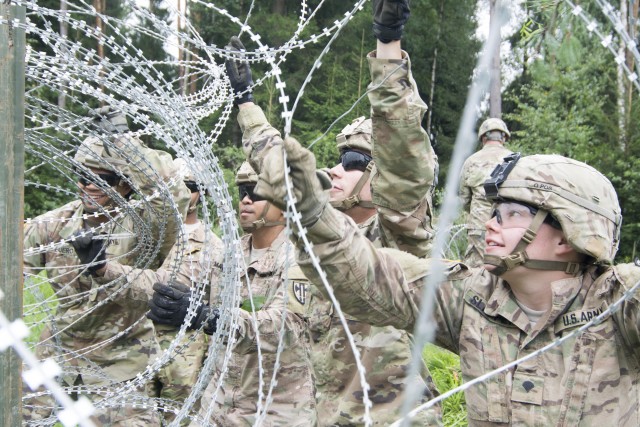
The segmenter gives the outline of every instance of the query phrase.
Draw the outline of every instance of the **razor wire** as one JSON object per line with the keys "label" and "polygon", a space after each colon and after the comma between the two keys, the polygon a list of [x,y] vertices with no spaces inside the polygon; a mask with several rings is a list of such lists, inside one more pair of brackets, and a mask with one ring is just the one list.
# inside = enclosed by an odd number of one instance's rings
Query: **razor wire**
{"label": "razor wire", "polygon": [[[143,311],[133,324],[100,341],[77,351],[61,347],[60,336],[87,317],[132,291],[132,285],[144,269],[152,269],[161,247],[140,212],[153,212],[161,232],[170,218],[181,223],[180,212],[170,192],[178,177],[163,179],[133,143],[114,148],[131,160],[128,166],[158,185],[149,193],[122,175],[141,197],[128,201],[73,158],[77,146],[89,135],[96,136],[109,146],[112,138],[79,113],[103,103],[124,112],[136,129],[129,136],[162,142],[186,160],[200,184],[203,222],[208,226],[218,222],[224,245],[219,295],[223,307],[238,307],[241,285],[240,278],[245,272],[234,208],[217,158],[210,152],[232,114],[231,93],[222,63],[231,53],[226,49],[206,44],[186,14],[175,9],[171,11],[185,23],[184,28],[175,29],[133,1],[126,2],[136,19],[145,19],[153,25],[148,27],[98,13],[91,3],[75,1],[66,12],[50,9],[31,1],[15,2],[28,10],[27,22],[12,22],[45,44],[46,50],[27,49],[26,150],[40,162],[28,168],[25,186],[73,196],[78,192],[66,186],[29,180],[29,175],[45,167],[52,167],[69,184],[81,176],[92,182],[115,202],[112,207],[99,206],[92,218],[105,217],[109,220],[88,230],[101,238],[124,241],[135,235],[136,245],[128,252],[111,259],[127,263],[127,255],[137,254],[130,262],[138,271],[117,282],[107,283],[93,290],[74,292],[64,284],[52,294],[24,307],[26,316],[44,315],[30,324],[31,328],[63,321],[65,325],[37,344],[54,347],[61,370],[53,368],[48,360],[41,366],[23,342],[26,328],[2,318],[2,347],[13,346],[31,369],[25,373],[25,380],[35,392],[29,396],[53,395],[64,409],[46,422],[52,425],[58,419],[68,426],[78,422],[87,426],[88,401],[70,402],[67,393],[89,394],[103,397],[93,402],[97,409],[127,405],[176,412],[175,426],[184,418],[199,419],[190,410],[212,379],[217,381],[216,394],[221,388],[233,345],[232,332],[239,319],[234,310],[221,310],[218,330],[212,338],[202,372],[186,402],[180,403],[144,397],[138,391],[186,345],[185,333],[198,305],[204,303],[214,256],[204,249],[204,266],[193,282],[197,284],[189,313],[168,350],[124,384],[65,386],[51,379],[59,372],[71,374],[79,371],[64,362],[64,357],[89,362],[81,374],[101,380],[109,380],[109,375],[86,357],[89,352],[108,346],[146,321]],[[282,46],[267,47],[248,24],[251,12],[242,20],[212,3],[193,0],[237,25],[240,34],[246,33],[259,48],[243,52],[247,62],[268,64],[270,70],[254,84],[259,86],[270,77],[277,81],[286,135],[290,134],[292,118],[304,91],[333,41],[366,1],[358,1],[333,26],[301,39],[301,35],[325,1],[309,13],[310,6],[303,0],[296,30]],[[280,67],[290,53],[310,43],[317,43],[326,37],[328,42],[307,76],[290,110]],[[132,47],[131,36],[120,31],[123,27],[179,47],[189,60],[147,60],[141,51]],[[69,270],[45,277],[25,270],[25,289],[37,294],[44,283],[78,280],[91,264],[68,266]],[[462,142],[472,135],[482,87],[472,87],[456,143],[455,159],[463,159]],[[613,49],[613,37],[600,31],[597,22],[568,0],[573,11],[602,42],[638,89],[637,75]],[[443,214],[439,219],[435,253],[448,253],[444,230],[457,230],[450,225],[457,212],[452,196],[455,180],[448,180]],[[288,203],[287,221],[296,223],[306,250],[313,259],[347,332],[345,319],[300,224],[291,187],[287,179]],[[54,29],[62,22],[109,50],[119,61],[101,57],[96,49],[60,36]],[[639,60],[635,43],[624,31],[614,10],[607,2],[598,2],[626,47]],[[72,306],[92,296],[92,292],[105,294],[105,298],[82,312],[58,316],[53,305]],[[266,416],[272,392],[277,383],[277,361],[266,394],[261,385],[257,416],[260,421]],[[68,248],[69,237],[44,246],[25,248],[25,256],[37,257]],[[177,256],[170,261],[172,278],[184,260],[187,237],[183,226],[177,229]],[[28,226],[64,226],[64,217],[27,218]],[[45,100],[40,95],[45,90],[64,93],[71,110]],[[185,82],[192,78],[203,82],[201,90],[187,95],[178,90],[179,79]],[[220,112],[220,118],[208,136],[197,127],[200,120]],[[365,371],[356,355],[364,393],[365,423],[370,423]],[[82,17],[98,17],[115,35],[108,36],[85,22]],[[159,67],[184,68],[185,74],[177,79],[164,74]],[[434,327],[425,321],[416,335],[423,343]],[[115,225],[124,217],[131,218],[131,228],[117,233]],[[436,400],[417,408],[407,402],[404,413],[412,414],[434,404]],[[221,375],[213,379],[218,355],[224,354]],[[283,351],[284,311],[277,356]],[[348,333],[351,350],[359,355],[352,336]],[[420,317],[426,319],[429,311],[427,302]],[[251,315],[257,332],[257,321],[254,306]],[[83,214],[82,219],[90,222],[92,215]],[[45,391],[35,391],[41,384],[47,385]],[[43,21],[43,26],[36,26],[33,20]],[[0,16],[0,26],[9,24]],[[207,424],[209,415],[198,421]],[[486,52],[478,60],[486,62]]]}

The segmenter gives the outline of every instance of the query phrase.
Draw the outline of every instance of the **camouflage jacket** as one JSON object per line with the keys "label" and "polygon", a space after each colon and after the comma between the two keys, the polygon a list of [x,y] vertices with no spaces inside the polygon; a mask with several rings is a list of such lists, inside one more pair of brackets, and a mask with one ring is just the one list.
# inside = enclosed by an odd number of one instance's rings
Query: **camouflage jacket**
{"label": "camouflage jacket", "polygon": [[[640,378],[640,299],[638,293],[628,296],[615,313],[559,345],[471,387],[465,392],[470,425],[594,426],[599,425],[636,426],[640,424],[640,396],[637,391]],[[516,301],[507,283],[483,269],[469,270],[460,263],[448,263],[446,267],[446,277],[436,290],[434,312],[437,329],[437,343],[459,354],[464,380],[468,381],[518,359],[528,356],[557,340],[570,334],[617,301],[640,279],[640,267],[628,264],[605,268],[591,267],[578,277],[554,282],[552,286],[552,308],[533,326]],[[430,260],[418,259],[409,254],[388,249],[372,250],[372,244],[360,235],[356,227],[332,209],[327,208],[322,223],[309,229],[309,237],[314,243],[314,248],[344,310],[364,321],[412,331],[419,316],[423,286],[432,266]],[[313,282],[320,282],[315,270],[301,252],[300,267]]]}
{"label": "camouflage jacket", "polygon": [[487,200],[484,191],[483,184],[497,165],[501,163],[504,158],[513,152],[501,145],[485,145],[482,149],[468,157],[464,163],[461,174],[459,194],[464,210],[468,212],[467,225],[468,233],[474,235],[483,235],[485,228],[485,223],[491,216],[491,209],[492,203]]}
{"label": "camouflage jacket", "polygon": [[[94,277],[83,275],[84,268],[71,245],[62,241],[88,226],[83,216],[83,203],[79,199],[33,219],[26,225],[24,243],[25,250],[24,261],[26,279],[46,269],[48,282],[56,293],[58,304],[55,320],[43,333],[44,338],[54,336],[39,345],[39,356],[52,357],[52,351],[48,350],[55,341],[67,351],[81,351],[93,346],[81,359],[68,355],[68,363],[86,370],[98,366],[106,376],[102,378],[83,377],[85,385],[129,380],[146,367],[155,346],[153,327],[143,314],[148,310],[146,293],[127,292],[123,280],[101,285]],[[124,235],[129,237],[109,239],[106,249],[107,259],[116,258],[122,264],[156,267],[174,244],[178,228],[186,212],[189,200],[189,191],[177,177],[170,154],[141,146],[140,153],[153,168],[153,172],[146,166],[136,168],[128,166],[127,175],[134,185],[146,196],[153,194],[157,187],[157,178],[173,184],[169,188],[180,211],[179,215],[166,211],[168,204],[157,195],[151,198],[146,209],[141,207],[128,214],[121,214],[104,230],[105,234]],[[135,235],[141,221],[147,224],[151,240],[141,241]],[[164,234],[160,235],[161,221],[165,221]]]}
{"label": "camouflage jacket", "polygon": [[[107,263],[104,276],[95,279],[102,283],[121,281],[130,283],[129,292],[138,295],[148,294],[149,298],[153,295],[153,284],[157,282],[168,283],[172,280],[191,286],[195,283],[203,283],[209,276],[213,264],[212,260],[223,251],[222,241],[199,220],[196,224],[190,225],[185,224],[187,244],[185,245],[179,241],[174,246],[158,270],[141,270],[112,261]],[[186,399],[201,369],[206,347],[205,333],[188,330],[180,344],[185,346],[176,354],[171,362],[162,368],[156,376],[156,381],[162,382],[161,396],[182,400]],[[177,334],[177,327],[154,323],[155,336],[158,347],[158,355],[168,347]],[[207,298],[210,291],[207,286],[206,292]]]}
{"label": "camouflage jacket", "polygon": [[[375,53],[370,53],[368,57],[372,78],[371,87],[379,87],[369,93],[372,110],[373,134],[373,155],[376,167],[372,180],[373,201],[377,206],[377,214],[360,226],[362,233],[379,246],[399,248],[423,257],[429,253],[433,233],[431,221],[431,198],[437,166],[437,159],[433,151],[427,134],[421,126],[421,120],[428,107],[420,98],[410,70],[410,61],[405,52],[403,60],[384,60],[375,58]],[[344,330],[331,304],[315,287],[311,287],[307,312],[312,340],[312,360],[316,382],[319,425],[353,425],[362,423],[364,413],[363,394],[357,367]],[[349,318],[349,328],[354,337],[367,373],[365,378],[370,386],[369,396],[373,403],[370,414],[376,425],[386,425],[399,418],[402,391],[410,381],[424,382],[423,378],[408,379],[406,376],[411,359],[411,342],[407,332],[390,327],[380,328]],[[259,107],[255,106],[240,111],[239,121],[243,132],[243,146],[262,147],[279,138],[279,132],[270,126]],[[423,376],[430,384],[424,397],[427,401],[435,390],[424,366]],[[418,418],[418,424],[433,423],[433,414],[422,413]]]}
{"label": "camouflage jacket", "polygon": [[[262,357],[263,383],[262,393],[265,400],[273,376],[282,325],[284,319],[284,347],[279,356],[279,365],[276,376],[277,383],[272,392],[273,399],[268,408],[266,417],[261,425],[314,426],[316,421],[314,390],[309,357],[309,344],[306,332],[307,327],[302,315],[306,298],[307,280],[295,266],[294,251],[283,230],[261,258],[249,264],[246,270],[256,313],[237,308],[239,319],[238,328],[233,332],[234,348],[220,390],[215,391],[223,370],[223,354],[218,358],[214,380],[209,383],[202,397],[200,415],[204,417],[210,406],[215,405],[212,422],[222,426],[251,425],[255,424],[260,382],[258,338]],[[241,243],[244,256],[249,259],[252,246],[250,234],[243,236]],[[242,307],[250,307],[248,288],[241,289]],[[211,301],[215,304],[219,291],[216,287],[217,276],[213,277]],[[253,321],[254,314],[258,328],[257,333]],[[285,288],[285,273],[288,277]]]}
{"label": "camouflage jacket", "polygon": [[[108,262],[103,276],[95,279],[101,283],[107,283],[119,280],[125,280],[131,283],[132,292],[136,293],[140,292],[146,293],[150,298],[153,294],[153,284],[157,282],[166,283],[173,280],[189,286],[195,283],[202,283],[209,275],[214,264],[211,260],[215,259],[223,249],[222,242],[211,230],[206,229],[203,222],[199,222],[186,233],[187,245],[177,241],[158,270],[148,270],[139,269],[113,261]],[[174,271],[176,277],[171,277]]]}

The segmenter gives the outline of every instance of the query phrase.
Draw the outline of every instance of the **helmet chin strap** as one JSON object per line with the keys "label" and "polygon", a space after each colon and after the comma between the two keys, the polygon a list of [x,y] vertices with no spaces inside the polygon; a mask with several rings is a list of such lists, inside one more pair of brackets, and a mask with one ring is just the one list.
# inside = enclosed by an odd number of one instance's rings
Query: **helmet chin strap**
{"label": "helmet chin strap", "polygon": [[555,271],[563,271],[568,274],[577,275],[584,267],[581,263],[544,260],[538,260],[530,259],[526,252],[526,248],[534,239],[548,214],[545,210],[539,209],[536,214],[531,224],[509,256],[484,255],[484,263],[497,267],[489,273],[499,276],[519,266],[524,266],[531,269]]}
{"label": "helmet chin strap", "polygon": [[368,180],[375,165],[372,160],[368,164],[366,169],[356,185],[352,191],[350,196],[344,199],[330,202],[331,206],[343,212],[348,210],[357,205],[358,205],[364,208],[376,208],[372,201],[363,201],[358,195]]}
{"label": "helmet chin strap", "polygon": [[242,227],[243,231],[247,233],[251,233],[261,228],[265,227],[269,227],[281,225],[286,225],[286,221],[271,221],[269,222],[265,220],[268,211],[272,203],[267,202],[258,220],[252,222],[251,225]]}

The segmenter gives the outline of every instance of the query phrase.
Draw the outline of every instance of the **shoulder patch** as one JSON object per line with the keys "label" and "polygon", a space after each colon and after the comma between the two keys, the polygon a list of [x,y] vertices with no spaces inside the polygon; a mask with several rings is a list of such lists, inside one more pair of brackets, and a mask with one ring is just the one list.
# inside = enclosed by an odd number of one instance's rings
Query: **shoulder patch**
{"label": "shoulder patch", "polygon": [[310,289],[309,290],[310,283],[300,268],[296,264],[287,270],[287,277],[288,281],[287,288],[290,302],[289,309],[294,312],[300,314],[304,313],[304,307],[308,300]]}

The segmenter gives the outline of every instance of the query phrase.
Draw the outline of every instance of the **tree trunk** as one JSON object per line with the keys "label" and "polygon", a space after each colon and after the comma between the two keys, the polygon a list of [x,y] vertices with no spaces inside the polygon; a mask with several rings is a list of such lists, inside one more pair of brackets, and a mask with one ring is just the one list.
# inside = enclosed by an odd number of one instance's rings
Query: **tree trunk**
{"label": "tree trunk", "polygon": [[272,12],[275,14],[282,15],[282,16],[286,14],[286,7],[285,0],[274,0],[274,2],[272,6]]}
{"label": "tree trunk", "polygon": [[[490,117],[501,118],[501,94],[500,45],[502,43],[497,43],[492,55],[490,74],[490,86],[489,113]],[[500,27],[495,24],[498,20],[496,16],[496,4],[497,0],[490,0],[490,33],[494,31],[501,31]]]}
{"label": "tree trunk", "polygon": [[[630,133],[632,119],[631,115],[633,110],[634,86],[630,80],[625,79],[626,87],[626,97],[625,134],[625,153],[628,154],[631,137]],[[628,27],[627,30],[629,35],[632,40],[637,40],[637,26],[634,24],[638,22],[639,7],[639,3],[637,0],[632,2],[632,8],[628,12],[630,19],[627,19],[626,23]],[[629,69],[633,71],[635,68],[635,60],[633,55],[628,49],[626,52],[626,62]],[[624,0],[621,2],[625,3]]]}
{"label": "tree trunk", "polygon": [[[183,41],[179,39],[178,44],[178,53],[179,75],[178,81],[179,83],[179,93],[184,94],[186,90],[186,82],[184,81],[185,71],[185,66],[183,60],[184,53],[183,50]],[[177,31],[179,35],[182,28],[182,16],[183,12],[182,5],[182,0],[178,0],[178,8],[177,27]]]}
{"label": "tree trunk", "polygon": [[[95,24],[98,32],[97,39],[97,52],[101,62],[104,61],[105,56],[103,39],[104,31],[104,25],[100,15],[104,14],[105,8],[105,0],[94,0],[93,5],[96,11]],[[105,72],[104,67],[100,67],[100,76],[102,77]],[[100,89],[103,94],[104,92],[104,84],[100,82]],[[105,103],[101,102],[101,106]]]}
{"label": "tree trunk", "polygon": [[[60,19],[60,34],[63,39],[68,39],[68,24],[66,20]],[[61,89],[58,95],[58,105],[60,109],[64,109],[66,104],[66,95],[63,89]],[[60,0],[60,11],[62,16],[67,16],[67,0]]]}
{"label": "tree trunk", "polygon": [[[618,110],[618,139],[620,148],[624,153],[626,150],[626,136],[627,100],[626,92],[627,90],[627,81],[624,68],[620,63],[617,68],[617,74],[618,98],[617,102]],[[620,0],[620,20],[624,25],[626,30],[628,30],[628,15],[627,0]],[[624,43],[620,43],[618,50],[618,55],[622,56],[626,56]]]}
{"label": "tree trunk", "polygon": [[438,29],[436,35],[434,46],[433,62],[431,72],[429,94],[429,99],[428,104],[429,108],[427,112],[427,116],[426,129],[430,136],[430,138],[432,134],[431,127],[433,108],[436,75],[437,67],[438,49],[438,45],[440,40],[442,23],[444,19],[444,7],[445,1],[441,0],[440,5],[438,23],[439,21]]}

